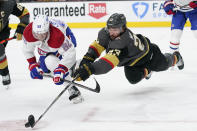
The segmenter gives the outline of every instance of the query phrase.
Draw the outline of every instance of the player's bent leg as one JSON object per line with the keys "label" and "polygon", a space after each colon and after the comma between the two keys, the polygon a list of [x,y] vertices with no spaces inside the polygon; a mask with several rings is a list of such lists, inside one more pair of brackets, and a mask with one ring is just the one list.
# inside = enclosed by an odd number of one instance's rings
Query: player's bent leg
{"label": "player's bent leg", "polygon": [[128,81],[132,84],[136,84],[142,80],[145,76],[144,75],[144,70],[139,68],[140,69],[128,66],[125,66],[124,69],[125,75]]}
{"label": "player's bent leg", "polygon": [[167,53],[164,54],[168,62],[168,66],[171,67],[176,65],[180,71],[181,70],[184,68],[184,62],[182,58],[182,57],[178,51],[174,52],[173,54]]}
{"label": "player's bent leg", "polygon": [[[73,86],[70,86],[68,89],[69,96],[69,100],[73,103],[75,104],[80,103],[84,101],[84,99],[81,94],[79,90],[78,91],[77,87]],[[47,56],[44,61],[46,68],[51,71],[51,75],[53,76],[53,72],[57,67],[59,63],[60,59],[54,55],[52,54],[51,54]],[[70,75],[69,75],[64,79],[70,80],[68,81],[72,81],[72,79]],[[72,70],[69,70],[69,74],[72,74]],[[64,83],[64,84],[66,87],[68,83]]]}
{"label": "player's bent leg", "polygon": [[42,70],[46,73],[45,71],[49,71],[53,73],[53,72],[55,69],[55,67],[56,69],[60,60],[59,61],[59,57],[58,59],[55,55],[51,54],[45,57],[44,55],[45,59],[44,57],[43,59],[41,55],[39,61],[40,59],[40,65]]}
{"label": "player's bent leg", "polygon": [[176,64],[179,70],[182,70],[184,67],[184,62],[182,57],[180,53],[178,52],[174,52],[173,54],[177,59],[177,60]]}
{"label": "player's bent leg", "polygon": [[164,71],[168,69],[169,68],[169,64],[167,59],[166,58],[166,57],[161,51],[159,47],[155,44],[151,43],[150,45],[150,49],[151,49],[153,53],[152,58],[148,64],[150,69],[150,70],[158,72],[160,71]]}

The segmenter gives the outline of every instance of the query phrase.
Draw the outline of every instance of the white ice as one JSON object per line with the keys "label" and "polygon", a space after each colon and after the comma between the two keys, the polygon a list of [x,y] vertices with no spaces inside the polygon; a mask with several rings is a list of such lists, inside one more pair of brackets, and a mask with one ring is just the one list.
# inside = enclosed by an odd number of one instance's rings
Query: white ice
{"label": "white ice", "polygon": [[[158,73],[153,73],[151,79],[147,80],[143,80],[139,83],[135,85],[130,84],[125,78],[123,68],[116,68],[107,74],[98,76],[95,76],[101,86],[101,92],[98,94],[79,88],[84,96],[85,100],[83,103],[75,105],[68,100],[68,92],[65,92],[61,98],[57,101],[35,127],[35,131],[196,131],[197,129],[197,75],[197,51],[197,41],[194,37],[190,28],[185,28],[181,41],[180,51],[185,61],[185,67],[183,71],[180,71],[176,69]],[[30,114],[34,115],[36,119],[40,116],[49,105],[61,91],[65,87],[53,85],[52,79],[47,78],[43,80],[34,80],[30,78],[27,62],[23,56],[21,48],[22,42],[17,42],[15,39],[9,42],[6,50],[11,77],[12,82],[11,87],[8,91],[0,84],[0,131],[17,131],[32,130],[30,129],[25,129],[24,124]],[[148,37],[154,43],[158,44],[163,52],[167,52],[168,50],[170,35],[170,28],[129,28],[135,33],[141,33]],[[91,42],[96,40],[99,29],[72,29],[77,39],[78,44],[77,51],[77,58],[82,58]],[[87,82],[79,82],[82,84],[94,87],[93,80],[91,77]]]}

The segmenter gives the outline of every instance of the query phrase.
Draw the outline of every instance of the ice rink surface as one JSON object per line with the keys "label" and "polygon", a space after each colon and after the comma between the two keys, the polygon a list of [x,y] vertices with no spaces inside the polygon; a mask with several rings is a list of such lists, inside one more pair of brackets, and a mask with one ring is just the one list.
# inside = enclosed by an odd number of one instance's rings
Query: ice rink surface
{"label": "ice rink surface", "polygon": [[[123,68],[118,67],[107,74],[98,76],[95,76],[101,86],[101,92],[98,94],[79,88],[86,101],[80,104],[72,104],[68,99],[68,92],[65,92],[61,98],[60,98],[40,121],[33,130],[38,131],[196,131],[197,129],[197,58],[196,60],[197,52],[197,41],[194,37],[190,28],[185,28],[181,41],[180,51],[185,61],[185,67],[183,71],[180,71],[176,69],[158,73],[153,73],[151,79],[147,80],[143,80],[139,83],[135,85],[131,85],[125,78]],[[6,49],[11,77],[12,82],[11,87],[8,91],[0,84],[0,131],[30,131],[33,129],[25,129],[24,124],[30,114],[34,115],[36,120],[40,116],[49,105],[61,91],[64,87],[53,84],[52,79],[47,78],[43,80],[34,80],[29,77],[28,65],[22,53],[21,47],[22,43],[11,40]],[[151,42],[158,44],[162,51],[167,53],[168,49],[170,36],[170,28],[129,28],[135,33],[141,33],[150,38]],[[77,49],[77,58],[82,58],[91,42],[97,38],[97,34],[100,29],[72,29],[77,39],[78,44]],[[93,87],[94,87],[92,76],[88,81],[79,83]]]}

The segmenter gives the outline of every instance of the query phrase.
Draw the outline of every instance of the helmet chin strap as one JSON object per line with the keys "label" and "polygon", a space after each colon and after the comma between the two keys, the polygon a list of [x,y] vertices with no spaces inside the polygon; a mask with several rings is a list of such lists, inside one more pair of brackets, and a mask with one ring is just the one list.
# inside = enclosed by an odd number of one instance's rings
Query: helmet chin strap
{"label": "helmet chin strap", "polygon": [[120,35],[123,31],[124,33],[123,27],[120,27]]}

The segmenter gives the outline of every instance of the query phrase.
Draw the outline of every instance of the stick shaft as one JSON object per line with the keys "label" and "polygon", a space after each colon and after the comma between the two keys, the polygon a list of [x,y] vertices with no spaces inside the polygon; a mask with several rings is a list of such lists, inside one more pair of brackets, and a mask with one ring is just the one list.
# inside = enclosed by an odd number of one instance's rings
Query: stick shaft
{"label": "stick shaft", "polygon": [[32,128],[37,124],[40,120],[47,112],[53,105],[61,96],[72,84],[77,78],[77,77],[71,81],[60,93],[52,102],[47,108],[41,116],[40,114],[40,118],[39,116],[38,120],[36,120],[36,121]]}
{"label": "stick shaft", "polygon": [[8,41],[16,38],[16,36],[13,36],[13,37],[5,39],[5,40],[0,41],[0,44],[2,44]]}

